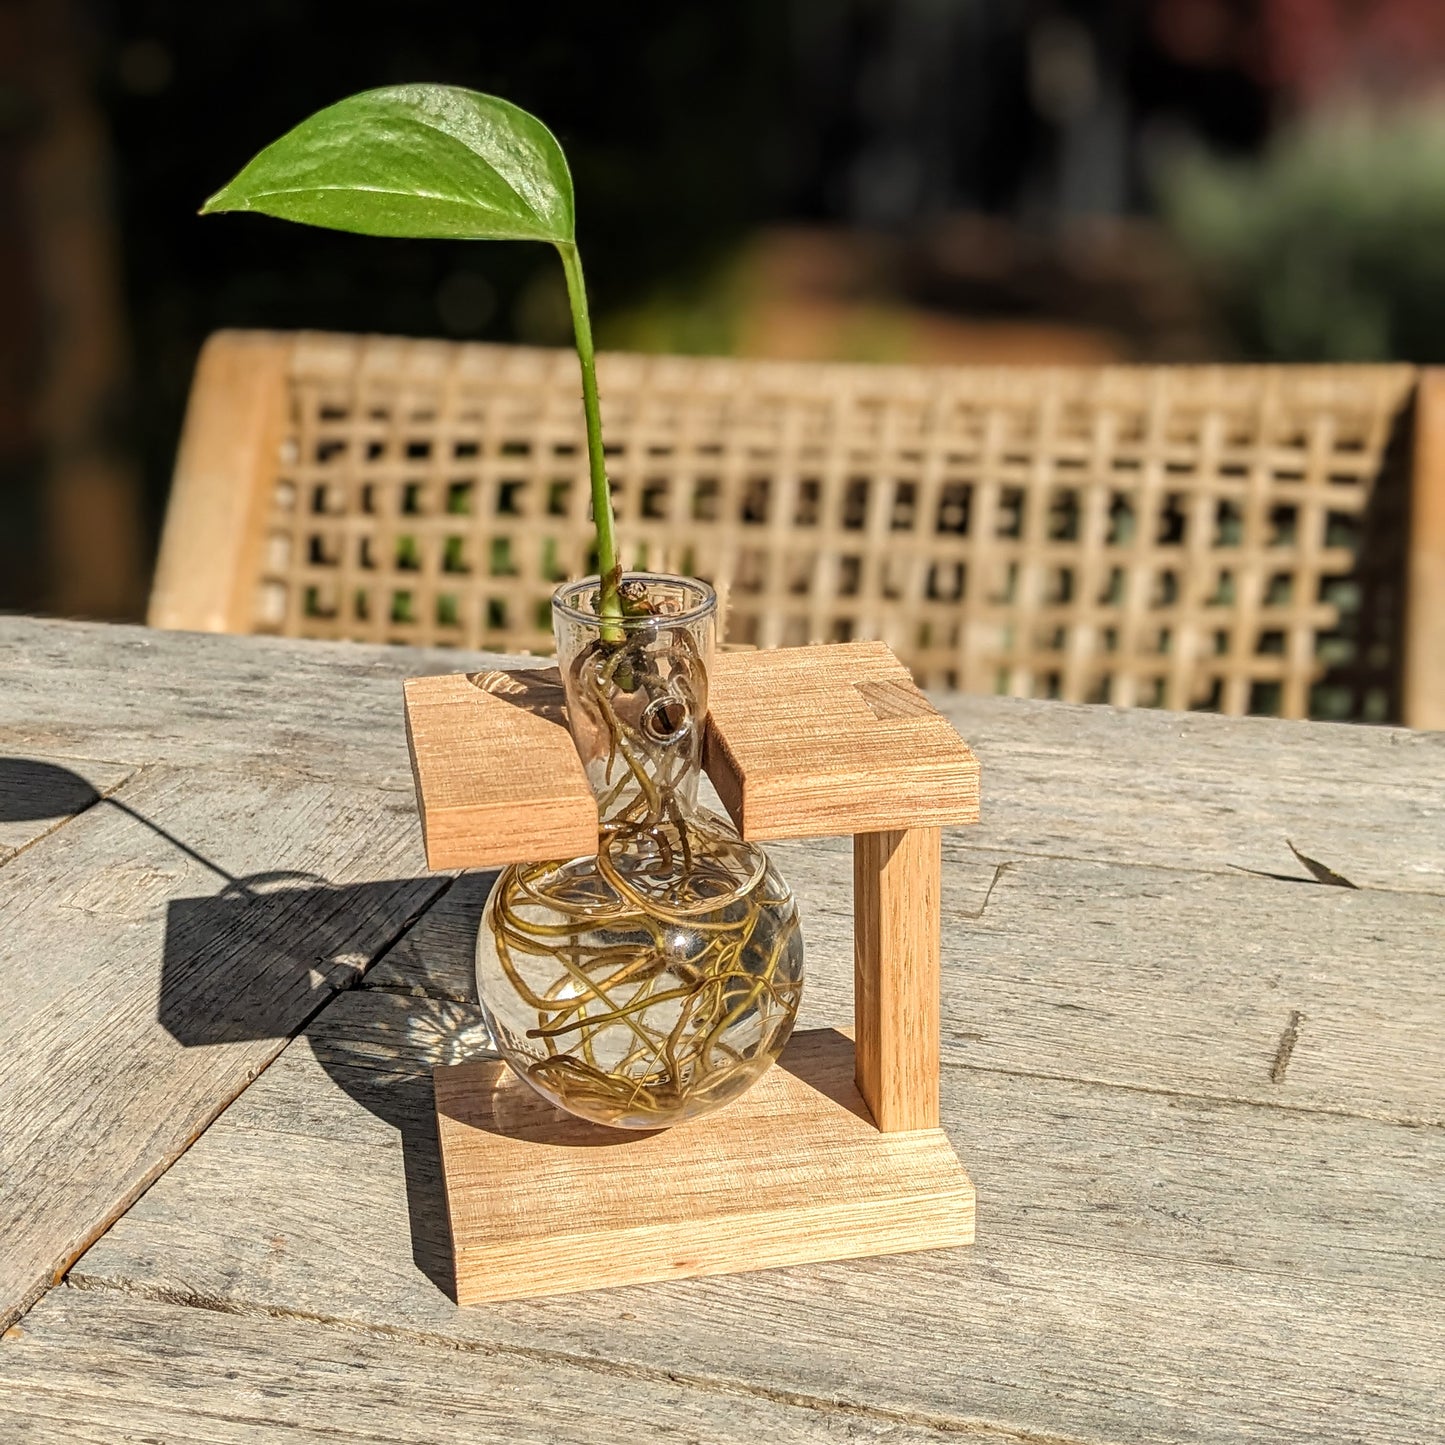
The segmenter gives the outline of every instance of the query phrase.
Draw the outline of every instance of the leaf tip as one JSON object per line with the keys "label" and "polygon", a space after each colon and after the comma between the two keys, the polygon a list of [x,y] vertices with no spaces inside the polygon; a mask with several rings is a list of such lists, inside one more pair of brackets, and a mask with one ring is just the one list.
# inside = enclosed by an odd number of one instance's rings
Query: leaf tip
{"label": "leaf tip", "polygon": [[229,185],[218,191],[204,201],[197,214],[203,216],[242,208],[232,203],[229,196]]}

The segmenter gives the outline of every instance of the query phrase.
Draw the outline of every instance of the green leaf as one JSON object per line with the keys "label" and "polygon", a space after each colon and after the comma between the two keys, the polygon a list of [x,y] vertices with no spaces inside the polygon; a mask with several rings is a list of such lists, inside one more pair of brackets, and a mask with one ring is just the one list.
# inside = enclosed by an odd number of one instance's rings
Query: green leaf
{"label": "green leaf", "polygon": [[570,174],[560,144],[539,120],[507,101],[460,88],[434,85],[398,85],[355,95],[315,114],[257,155],[229,184],[207,201],[201,212],[252,211],[307,224],[377,236],[471,239],[524,239],[570,245],[574,240],[574,200]]}

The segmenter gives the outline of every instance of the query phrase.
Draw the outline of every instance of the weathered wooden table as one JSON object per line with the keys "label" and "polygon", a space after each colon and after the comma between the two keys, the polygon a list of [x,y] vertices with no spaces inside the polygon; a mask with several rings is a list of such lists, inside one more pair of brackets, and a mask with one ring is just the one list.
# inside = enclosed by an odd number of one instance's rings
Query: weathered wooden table
{"label": "weathered wooden table", "polygon": [[[0,622],[0,1317],[0,1439],[31,1441],[811,1441],[836,1439],[1049,1441],[1438,1440],[1445,1387],[1445,735],[1155,714],[958,697],[944,705],[984,763],[984,825],[945,837],[944,1122],[979,1187],[979,1244],[970,1250],[742,1275],[461,1310],[450,1301],[428,1069],[476,1045],[469,954],[487,874],[450,880],[423,873],[401,717],[399,679],[476,663],[453,655],[206,637],[11,619]],[[838,839],[775,849],[802,902],[808,950],[807,1026],[848,1022],[851,969],[848,842]],[[1357,886],[1314,882],[1286,840]]]}

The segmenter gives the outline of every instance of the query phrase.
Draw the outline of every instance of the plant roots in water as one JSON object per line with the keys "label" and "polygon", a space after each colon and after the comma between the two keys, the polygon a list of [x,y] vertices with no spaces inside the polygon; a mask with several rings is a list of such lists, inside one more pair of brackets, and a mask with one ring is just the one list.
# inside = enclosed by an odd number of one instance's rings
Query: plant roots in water
{"label": "plant roots in water", "polygon": [[568,679],[569,707],[591,713],[603,744],[590,771],[603,822],[596,858],[513,866],[503,871],[489,899],[478,944],[478,984],[494,1037],[512,1066],[542,1094],[575,1114],[609,1125],[642,1129],[674,1124],[716,1108],[754,1083],[782,1050],[796,1016],[802,985],[802,944],[794,899],[762,850],[742,840],[728,821],[694,805],[701,738],[686,736],[706,709],[701,664],[685,631],[670,632],[664,655],[629,638],[620,643],[598,642],[578,655]]}

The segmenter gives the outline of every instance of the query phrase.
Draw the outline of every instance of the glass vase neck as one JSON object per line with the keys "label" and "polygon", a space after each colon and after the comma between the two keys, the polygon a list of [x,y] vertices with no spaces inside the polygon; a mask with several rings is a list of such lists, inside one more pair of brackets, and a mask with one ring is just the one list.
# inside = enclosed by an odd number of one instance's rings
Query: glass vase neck
{"label": "glass vase neck", "polygon": [[708,702],[708,677],[716,642],[716,595],[706,582],[660,574],[629,573],[620,582],[623,617],[605,619],[597,614],[600,580],[592,577],[560,588],[553,599],[553,620],[572,736],[597,800],[602,826],[650,829],[666,823],[677,827],[695,810]]}

